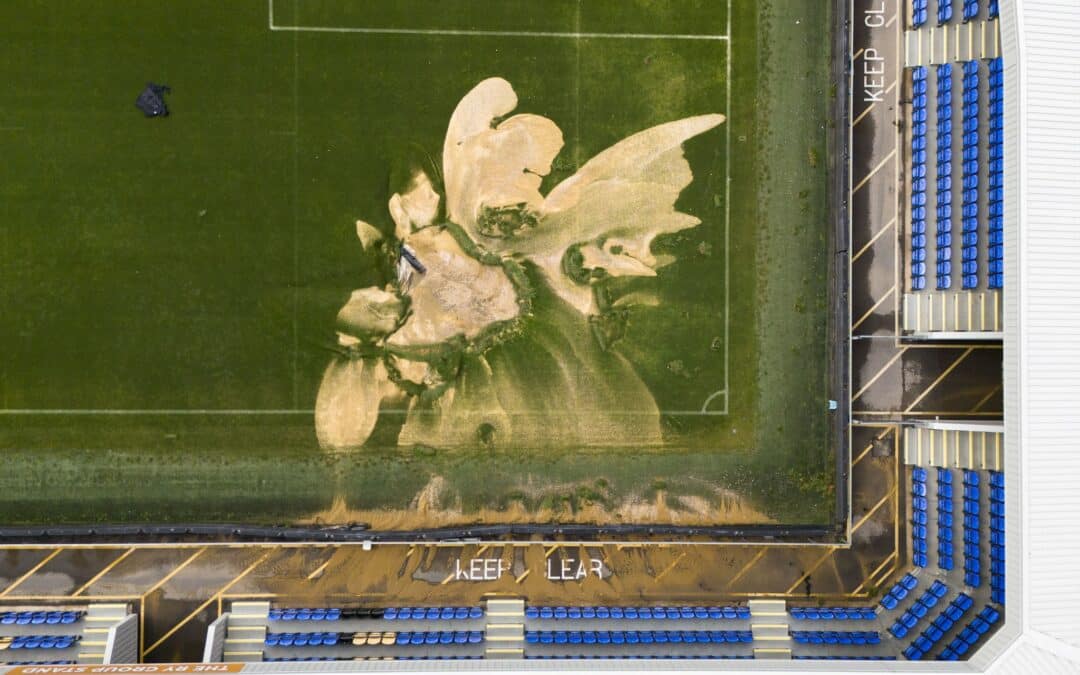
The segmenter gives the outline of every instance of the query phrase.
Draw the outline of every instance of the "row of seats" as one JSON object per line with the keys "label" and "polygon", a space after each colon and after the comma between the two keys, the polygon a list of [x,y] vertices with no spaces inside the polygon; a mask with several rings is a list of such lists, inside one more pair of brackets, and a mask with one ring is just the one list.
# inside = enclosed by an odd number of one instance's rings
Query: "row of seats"
{"label": "row of seats", "polygon": [[720,655],[705,654],[689,655],[657,654],[640,655],[626,654],[581,654],[577,655],[563,654],[526,654],[524,659],[545,660],[611,660],[618,659],[641,660],[710,660],[719,659],[728,660],[732,659],[741,660],[746,660],[755,658],[752,654]]}
{"label": "row of seats", "polygon": [[379,633],[350,633],[328,632],[298,633],[267,633],[264,642],[267,647],[307,647],[332,646],[350,644],[354,646],[382,646],[472,644],[483,642],[484,638],[483,631],[390,631]]}
{"label": "row of seats", "polygon": [[912,6],[913,10],[912,17],[912,23],[915,28],[921,27],[923,25],[927,22],[928,12],[929,0],[912,0]]}
{"label": "row of seats", "polygon": [[0,650],[41,649],[68,649],[81,640],[81,636],[75,635],[23,635],[21,636],[8,636],[0,637]]}
{"label": "row of seats", "polygon": [[300,657],[264,657],[262,662],[317,662],[340,661],[407,661],[430,660],[438,661],[451,660],[474,660],[483,659],[482,655],[426,655],[424,656],[391,656],[354,658],[350,657],[345,658],[339,657],[314,656]]}
{"label": "row of seats", "polygon": [[530,606],[525,609],[526,618],[531,619],[647,619],[689,620],[698,619],[750,619],[750,609],[746,606],[676,607],[563,607]]}
{"label": "row of seats", "polygon": [[269,621],[334,621],[346,619],[420,620],[455,620],[476,619],[484,617],[483,609],[479,607],[434,607],[430,608],[418,607],[391,607],[389,608],[355,608],[351,609],[331,608],[297,608],[271,609],[268,616]]}
{"label": "row of seats", "polygon": [[911,645],[904,649],[903,654],[908,660],[919,660],[926,654],[931,651],[942,638],[947,630],[953,626],[970,609],[974,602],[972,598],[961,592],[934,620]]}
{"label": "row of seats", "polygon": [[997,18],[999,15],[999,0],[990,0],[988,4],[988,16],[991,18]]}
{"label": "row of seats", "polygon": [[51,661],[48,660],[44,661],[14,661],[2,662],[2,665],[9,666],[26,666],[49,665],[72,665],[76,664],[76,660],[53,660]]}
{"label": "row of seats", "polygon": [[954,568],[953,548],[952,491],[952,473],[947,469],[940,467],[937,471],[937,496],[938,500],[937,523],[938,549],[938,567],[946,572]]}
{"label": "row of seats", "polygon": [[891,661],[896,660],[896,656],[874,655],[804,655],[794,654],[790,657],[794,660],[835,660],[876,661]]}
{"label": "row of seats", "polygon": [[947,585],[936,579],[929,589],[924,592],[892,625],[888,630],[896,639],[901,639],[907,635],[909,631],[915,627],[948,591]]}
{"label": "row of seats", "polygon": [[[925,249],[926,243],[925,228],[926,182],[925,178],[926,168],[926,94],[928,69],[922,65],[913,69],[913,92],[912,171],[911,197],[912,211],[912,239],[911,286],[913,290],[921,290],[925,288]],[[914,0],[916,18],[921,13],[925,15],[926,9],[918,9],[920,0]],[[916,26],[921,25],[917,20]]]}
{"label": "row of seats", "polygon": [[[1002,202],[1004,181],[1003,180],[1003,111],[1004,77],[1001,57],[989,61],[989,97],[990,101],[989,124],[989,147],[990,169],[989,179],[990,193],[990,214],[989,223],[990,249],[988,286],[993,289],[1003,288],[1004,271],[1003,260],[1003,213]],[[996,1],[993,5],[993,15],[996,15]]]}
{"label": "row of seats", "polygon": [[[979,63],[973,60],[963,63],[962,121],[964,133],[962,137],[963,181],[977,184],[980,166],[979,161]],[[963,236],[968,240],[961,250],[962,256],[962,288],[966,290],[978,288],[978,189],[963,190],[961,207]]]}
{"label": "row of seats", "polygon": [[791,618],[805,620],[872,620],[876,618],[876,613],[874,607],[794,607],[789,609]]}
{"label": "row of seats", "polygon": [[897,582],[893,586],[880,601],[880,605],[887,610],[895,609],[900,601],[906,597],[910,591],[914,590],[918,584],[918,579],[913,575],[908,573]]}
{"label": "row of seats", "polygon": [[938,14],[937,12],[938,25],[944,24],[951,20],[953,16],[952,0],[938,0]]}
{"label": "row of seats", "polygon": [[85,614],[81,611],[5,611],[0,614],[0,624],[9,625],[72,624],[76,622]]}
{"label": "row of seats", "polygon": [[977,17],[979,13],[979,0],[964,0],[963,7],[963,20],[966,22]]}
{"label": "row of seats", "polygon": [[994,608],[987,606],[951,641],[943,652],[938,656],[938,660],[956,661],[978,642],[982,635],[986,634],[993,625],[999,621],[1000,613]]}
{"label": "row of seats", "polygon": [[731,630],[715,631],[680,631],[676,630],[636,631],[526,631],[525,636],[526,643],[535,644],[655,644],[701,643],[705,644],[716,643],[749,643],[753,641],[752,632]]}
{"label": "row of seats", "polygon": [[385,620],[455,620],[478,619],[484,617],[484,610],[479,607],[445,607],[441,608],[403,607],[401,608],[387,608],[382,617]]}
{"label": "row of seats", "polygon": [[1004,475],[999,472],[991,472],[989,476],[991,517],[990,524],[990,536],[991,552],[990,575],[991,601],[1001,605],[1005,604],[1005,525],[1004,518],[1005,508]]}
{"label": "row of seats", "polygon": [[[937,90],[936,100],[937,130],[937,152],[936,161],[937,179],[936,216],[937,248],[936,285],[938,290],[948,289],[951,285],[952,235],[951,207],[952,187],[952,74],[952,63],[947,63],[936,66]],[[951,15],[951,4],[948,9]]]}
{"label": "row of seats", "polygon": [[963,509],[964,517],[963,521],[965,562],[964,567],[965,572],[964,579],[965,585],[973,587],[981,586],[980,539],[979,501],[980,495],[980,477],[976,471],[966,470],[963,473]]}
{"label": "row of seats", "polygon": [[879,632],[875,631],[798,631],[792,630],[790,634],[792,640],[798,643],[807,644],[854,645],[876,645],[881,643]]}
{"label": "row of seats", "polygon": [[927,474],[925,469],[921,467],[913,467],[912,474],[912,492],[913,496],[912,503],[912,526],[913,549],[912,562],[919,567],[927,567],[927,519],[926,480]]}

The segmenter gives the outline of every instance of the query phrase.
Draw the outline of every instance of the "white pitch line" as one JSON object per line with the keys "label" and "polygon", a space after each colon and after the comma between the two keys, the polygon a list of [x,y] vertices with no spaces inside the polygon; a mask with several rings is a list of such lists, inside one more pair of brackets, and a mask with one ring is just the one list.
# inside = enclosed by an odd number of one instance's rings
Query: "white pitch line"
{"label": "white pitch line", "polygon": [[314,414],[314,410],[287,409],[266,409],[262,410],[252,409],[163,409],[0,409],[0,415],[152,415],[299,415],[309,415]]}
{"label": "white pitch line", "polygon": [[[730,359],[729,354],[730,332],[730,235],[731,136],[732,116],[731,106],[732,70],[732,63],[733,59],[731,41],[727,40],[726,76],[726,114],[725,169],[726,178],[725,187],[725,261],[724,265],[725,285],[725,320],[724,363],[725,367],[724,380],[724,414],[729,413],[730,389]],[[731,36],[732,10],[732,0],[728,0],[727,7],[726,27],[727,35]]]}
{"label": "white pitch line", "polygon": [[727,35],[625,33],[577,32],[514,31],[451,29],[415,29],[393,28],[338,27],[320,26],[271,26],[270,31],[295,32],[343,33],[350,33],[384,35],[427,35],[481,37],[516,37],[574,39],[622,39],[645,40],[680,40],[725,41],[729,39]]}
{"label": "white pitch line", "polygon": [[[269,16],[268,28],[272,31],[375,34],[390,35],[429,35],[487,37],[526,37],[572,39],[616,39],[728,41],[729,35],[693,34],[614,33],[595,32],[525,31],[477,30],[473,29],[422,29],[318,26],[282,26],[274,24],[273,0],[268,0]],[[730,24],[730,5],[729,7],[729,26]]]}

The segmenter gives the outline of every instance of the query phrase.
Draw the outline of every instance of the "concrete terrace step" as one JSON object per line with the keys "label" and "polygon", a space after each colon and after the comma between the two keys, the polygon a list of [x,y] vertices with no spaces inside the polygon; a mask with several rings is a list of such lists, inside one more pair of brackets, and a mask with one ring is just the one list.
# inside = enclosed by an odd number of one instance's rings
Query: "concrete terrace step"
{"label": "concrete terrace step", "polygon": [[786,601],[782,600],[764,599],[753,599],[748,602],[752,618],[765,617],[769,616],[776,617],[787,617],[787,611]]}
{"label": "concrete terrace step", "polygon": [[786,648],[754,648],[754,658],[757,659],[784,660],[790,660],[792,655],[791,650]]}

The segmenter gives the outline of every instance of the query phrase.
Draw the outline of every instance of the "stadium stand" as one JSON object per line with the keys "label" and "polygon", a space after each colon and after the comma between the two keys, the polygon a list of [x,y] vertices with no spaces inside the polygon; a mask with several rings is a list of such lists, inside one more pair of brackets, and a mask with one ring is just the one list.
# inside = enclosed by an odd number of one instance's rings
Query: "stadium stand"
{"label": "stadium stand", "polygon": [[888,629],[889,633],[896,639],[902,639],[917,625],[948,591],[948,587],[941,581],[935,580],[929,589],[923,592],[921,596],[914,601],[911,607],[904,612]]}
{"label": "stadium stand", "polygon": [[78,607],[16,607],[0,608],[0,665],[58,665],[132,662],[136,659],[137,631],[136,617],[129,612],[127,605],[104,604]]}
{"label": "stadium stand", "polygon": [[955,661],[968,652],[990,628],[1000,620],[1000,612],[988,605],[953,639],[937,658],[941,660]]}
{"label": "stadium stand", "polygon": [[903,656],[910,660],[921,660],[923,656],[933,650],[946,632],[970,610],[974,602],[972,598],[961,592],[933,621],[903,652]]}
{"label": "stadium stand", "polygon": [[887,610],[894,610],[898,605],[908,594],[918,586],[918,579],[913,575],[908,573],[895,583],[880,601],[880,605]]}

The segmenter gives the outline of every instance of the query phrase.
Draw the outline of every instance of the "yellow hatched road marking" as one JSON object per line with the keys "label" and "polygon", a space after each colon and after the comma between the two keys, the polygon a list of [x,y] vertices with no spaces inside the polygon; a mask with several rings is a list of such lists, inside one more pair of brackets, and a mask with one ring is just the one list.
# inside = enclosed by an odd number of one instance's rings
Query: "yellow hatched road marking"
{"label": "yellow hatched road marking", "polygon": [[873,314],[875,310],[896,291],[896,285],[894,284],[889,290],[885,292],[880,299],[855,322],[852,327],[852,331],[856,330],[861,324]]}
{"label": "yellow hatched road marking", "polygon": [[892,561],[897,557],[897,553],[894,551],[882,561],[882,563],[870,573],[862,583],[852,591],[853,595],[862,591],[869,583],[873,581],[878,574],[880,572]]}
{"label": "yellow hatched road marking", "polygon": [[153,651],[179,630],[213,603],[219,601],[220,596],[264,562],[274,551],[270,550],[266,552],[224,586],[216,593],[200,605],[196,609],[175,625],[160,638],[143,651],[143,656]]}
{"label": "yellow hatched road marking", "polygon": [[862,255],[888,230],[896,224],[897,218],[893,217],[890,221],[879,230],[852,258],[853,263],[856,260]]}
{"label": "yellow hatched road marking", "polygon": [[919,402],[920,402],[964,360],[974,351],[970,348],[966,350],[947,368],[905,409],[905,413],[911,412]]}
{"label": "yellow hatched road marking", "polygon": [[815,563],[796,581],[792,585],[785,593],[785,595],[789,595],[826,561],[828,558],[834,554],[838,547],[830,547],[822,557]]}
{"label": "yellow hatched road marking", "polygon": [[729,588],[737,582],[754,565],[769,551],[768,547],[764,547],[744,565],[736,575],[731,578],[725,586],[725,588]]}
{"label": "yellow hatched road marking", "polygon": [[115,567],[138,549],[133,548],[129,548],[117,558],[109,564],[77,590],[71,594],[73,597],[81,594],[89,588],[94,583],[104,576]]}
{"label": "yellow hatched road marking", "polygon": [[861,527],[867,520],[873,516],[880,507],[886,503],[889,499],[895,495],[897,491],[897,487],[894,485],[892,489],[867,512],[851,529],[851,533],[853,533]]}
{"label": "yellow hatched road marking", "polygon": [[54,550],[41,561],[20,577],[0,593],[0,597],[7,596],[13,590],[20,585],[27,579],[47,564],[60,553],[65,549],[58,548]]}
{"label": "yellow hatched road marking", "polygon": [[856,192],[866,184],[884,165],[896,155],[896,150],[895,148],[887,154],[877,166],[873,169],[852,189],[852,193]]}
{"label": "yellow hatched road marking", "polygon": [[852,401],[856,400],[886,372],[897,360],[901,358],[908,348],[906,345],[897,352],[866,384],[852,396]]}

